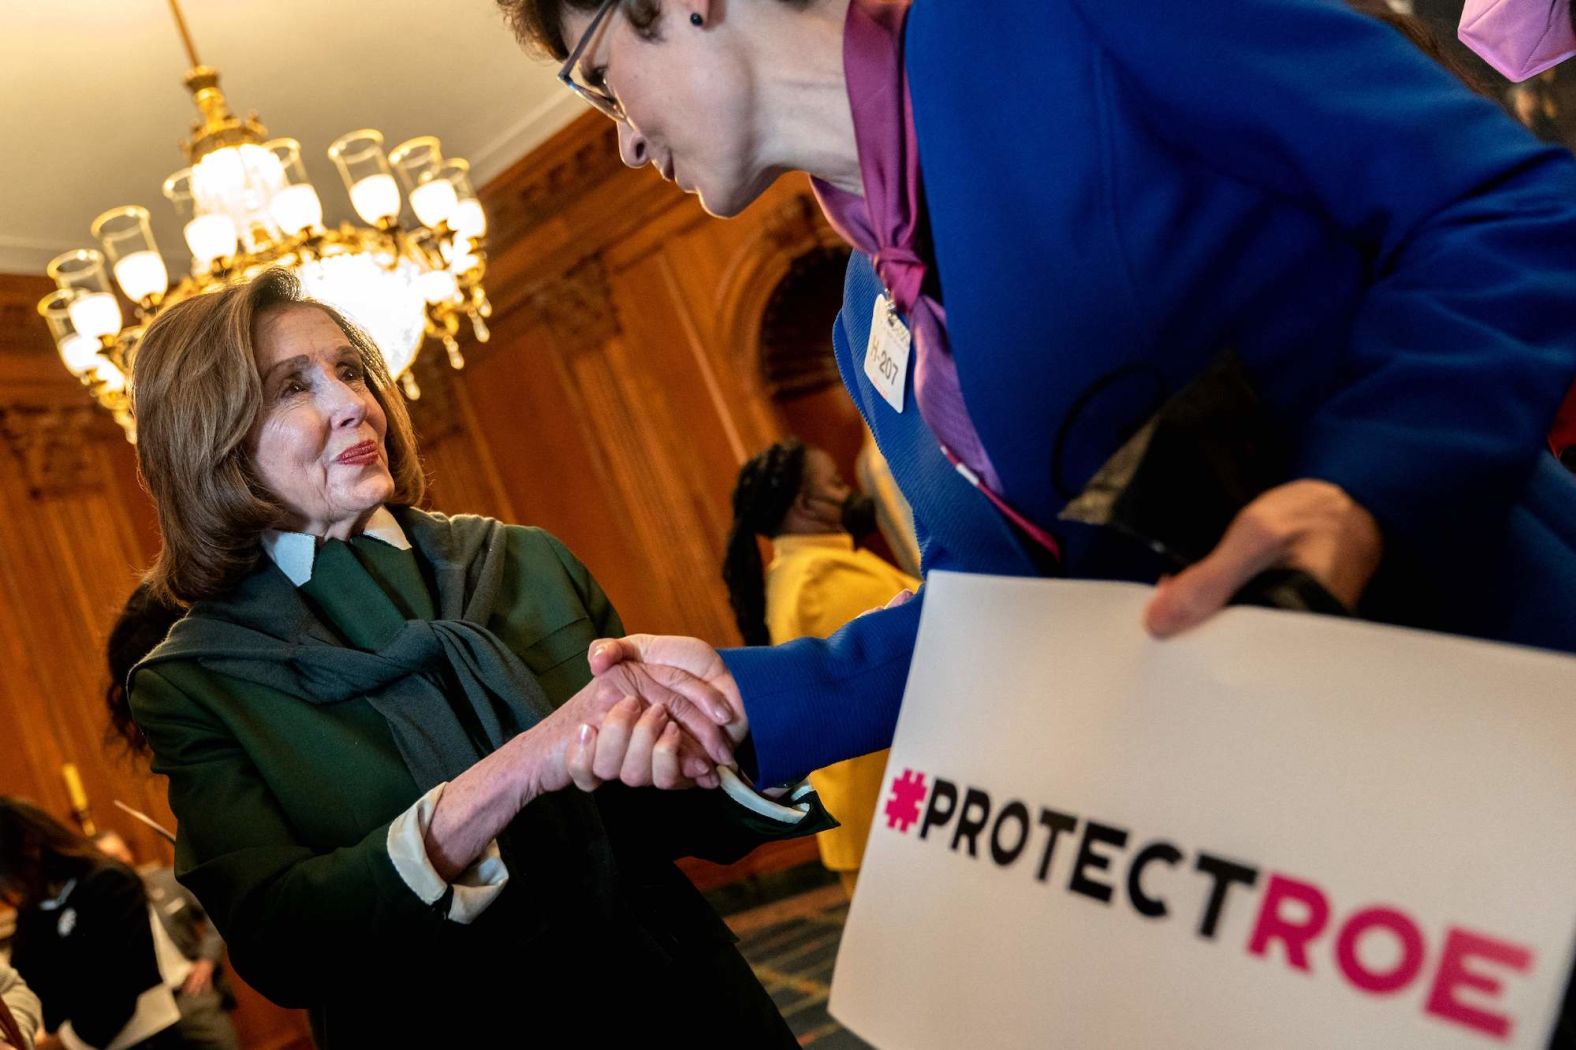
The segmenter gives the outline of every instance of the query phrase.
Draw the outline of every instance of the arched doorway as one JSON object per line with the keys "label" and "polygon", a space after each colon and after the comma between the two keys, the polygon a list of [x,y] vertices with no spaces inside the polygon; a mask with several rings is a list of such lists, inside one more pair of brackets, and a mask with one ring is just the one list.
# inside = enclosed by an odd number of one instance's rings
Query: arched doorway
{"label": "arched doorway", "polygon": [[839,246],[815,245],[795,256],[771,292],[760,317],[758,365],[761,383],[783,423],[783,430],[829,452],[849,479],[855,478],[854,463],[866,436],[862,419],[843,388],[833,352],[832,327],[842,300],[842,287],[849,251]]}

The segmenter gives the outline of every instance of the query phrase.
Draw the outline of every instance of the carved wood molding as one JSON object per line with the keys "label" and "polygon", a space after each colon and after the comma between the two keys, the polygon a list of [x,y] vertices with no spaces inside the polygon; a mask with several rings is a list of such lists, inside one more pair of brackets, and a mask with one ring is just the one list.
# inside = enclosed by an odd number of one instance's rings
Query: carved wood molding
{"label": "carved wood molding", "polygon": [[583,261],[559,277],[540,286],[531,293],[528,300],[530,307],[547,326],[562,349],[571,354],[595,350],[616,337],[620,330],[618,317],[605,267],[600,259],[594,256]]}
{"label": "carved wood molding", "polygon": [[792,257],[822,246],[842,245],[841,240],[832,229],[812,196],[807,193],[796,193],[774,209],[763,223],[764,248],[777,251]]}
{"label": "carved wood molding", "polygon": [[39,300],[54,288],[53,282],[42,276],[15,274],[0,274],[0,375],[11,380],[24,373],[32,377],[63,379],[75,384],[60,365],[46,324],[37,312],[36,306]]}
{"label": "carved wood molding", "polygon": [[93,404],[47,405],[13,403],[0,405],[0,436],[20,464],[22,478],[33,498],[56,497],[97,488],[99,479],[94,476],[92,446],[97,437],[98,409]]}
{"label": "carved wood molding", "polygon": [[407,404],[422,449],[432,447],[463,431],[465,424],[463,410],[458,401],[460,376],[449,364],[445,355],[439,352],[428,352],[419,356],[412,367],[421,397]]}
{"label": "carved wood molding", "polygon": [[847,253],[847,246],[826,220],[809,190],[794,192],[773,207],[752,236],[742,244],[725,272],[718,309],[718,330],[734,361],[734,366],[749,390],[770,398],[773,392],[767,379],[763,325],[770,322],[769,312],[778,287],[801,260],[813,261],[830,252]]}
{"label": "carved wood molding", "polygon": [[777,402],[813,393],[841,384],[831,336],[832,323],[842,303],[844,277],[850,253],[846,246],[830,247],[813,246],[798,253],[774,287],[762,311],[759,326],[758,366],[767,394]]}
{"label": "carved wood molding", "polygon": [[615,128],[594,112],[577,120],[543,146],[488,183],[481,194],[488,213],[489,239],[495,248],[504,246],[557,215],[572,203],[595,191],[605,180],[624,169],[619,154]]}

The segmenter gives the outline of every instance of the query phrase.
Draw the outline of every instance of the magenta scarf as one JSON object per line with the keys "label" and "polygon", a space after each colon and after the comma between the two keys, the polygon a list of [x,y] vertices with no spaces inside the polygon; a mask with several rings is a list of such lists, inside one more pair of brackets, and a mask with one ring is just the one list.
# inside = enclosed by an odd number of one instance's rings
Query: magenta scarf
{"label": "magenta scarf", "polygon": [[919,157],[903,54],[903,28],[909,8],[908,0],[851,0],[845,28],[844,61],[864,193],[862,198],[816,179],[813,188],[831,225],[854,247],[870,257],[894,307],[906,318],[913,335],[915,401],[922,417],[941,444],[995,492],[1001,485],[968,415],[948,341],[944,307],[924,289],[930,265],[915,248],[923,206]]}

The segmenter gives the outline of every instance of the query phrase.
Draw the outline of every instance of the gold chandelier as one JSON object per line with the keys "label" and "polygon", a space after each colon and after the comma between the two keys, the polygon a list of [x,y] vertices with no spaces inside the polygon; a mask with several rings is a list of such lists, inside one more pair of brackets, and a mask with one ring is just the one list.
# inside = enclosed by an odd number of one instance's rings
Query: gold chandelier
{"label": "gold chandelier", "polygon": [[[189,165],[164,180],[163,193],[184,222],[184,238],[192,256],[190,272],[172,284],[143,207],[132,205],[105,211],[90,227],[101,248],[77,249],[54,258],[47,269],[58,288],[38,304],[65,366],[136,441],[126,382],[131,359],[145,326],[165,307],[279,265],[294,271],[308,294],[336,307],[368,331],[410,399],[420,394],[410,369],[428,336],[442,342],[455,369],[464,365],[457,337],[464,317],[484,343],[491,309],[484,291],[486,217],[472,185],[466,160],[444,157],[438,138],[419,136],[385,152],[383,134],[369,128],[342,135],[327,150],[345,185],[353,208],[368,225],[324,228],[321,197],[307,176],[296,139],[269,139],[254,113],[243,120],[232,114],[218,85],[219,72],[200,63],[176,0],[168,2],[191,64],[184,80],[201,115],[184,147]],[[396,172],[419,225],[401,225],[402,198]],[[132,305],[134,323],[126,324],[116,286]]]}

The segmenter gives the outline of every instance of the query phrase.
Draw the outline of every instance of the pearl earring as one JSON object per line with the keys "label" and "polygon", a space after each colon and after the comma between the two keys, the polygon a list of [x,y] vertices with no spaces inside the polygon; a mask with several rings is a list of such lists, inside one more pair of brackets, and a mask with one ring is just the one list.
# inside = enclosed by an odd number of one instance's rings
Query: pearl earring
{"label": "pearl earring", "polygon": [[701,14],[697,12],[692,12],[689,17],[691,25],[698,27],[702,27],[704,23],[704,20]]}

